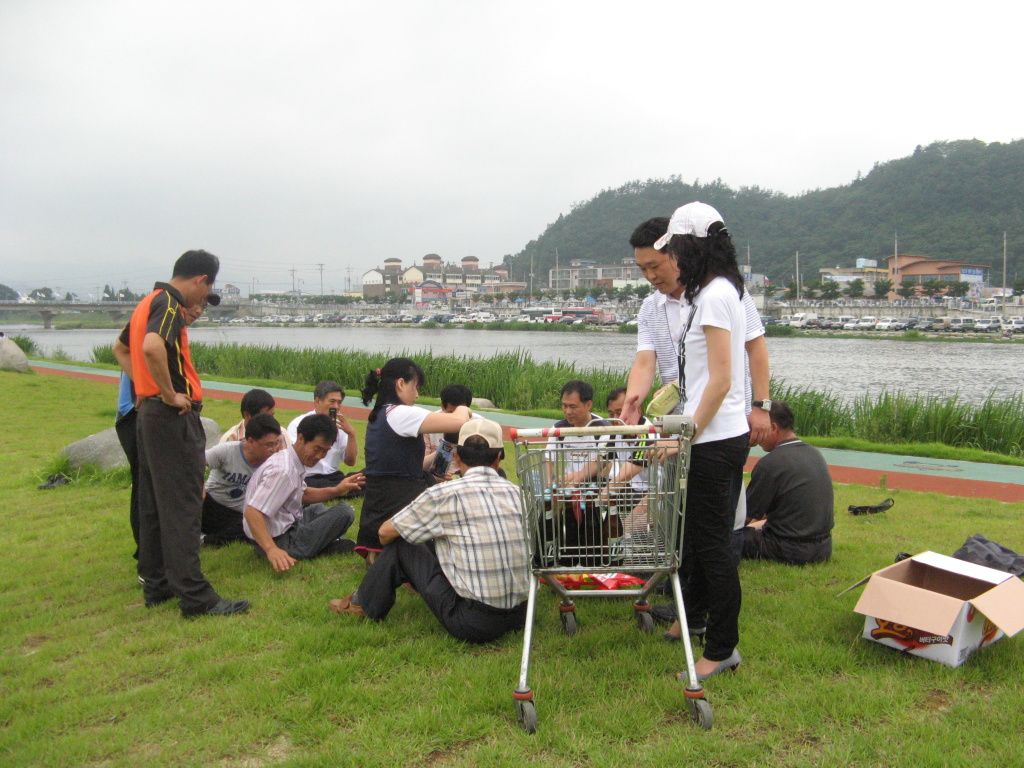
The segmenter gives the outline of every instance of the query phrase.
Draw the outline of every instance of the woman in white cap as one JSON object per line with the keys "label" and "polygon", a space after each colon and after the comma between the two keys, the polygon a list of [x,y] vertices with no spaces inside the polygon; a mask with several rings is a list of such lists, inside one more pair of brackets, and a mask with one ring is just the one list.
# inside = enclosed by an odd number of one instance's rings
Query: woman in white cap
{"label": "woman in white cap", "polygon": [[710,206],[696,201],[675,210],[666,233],[653,247],[667,250],[680,264],[679,282],[683,287],[680,323],[683,329],[679,350],[681,375],[679,384],[683,413],[694,418],[696,431],[691,452],[682,547],[686,611],[690,634],[706,634],[704,654],[695,666],[700,681],[727,669],[735,669],[741,660],[737,647],[741,591],[736,559],[730,546],[736,502],[732,497],[733,479],[741,472],[748,454],[748,427],[745,410],[744,363],[745,314],[741,301],[744,289],[734,247],[719,213]]}

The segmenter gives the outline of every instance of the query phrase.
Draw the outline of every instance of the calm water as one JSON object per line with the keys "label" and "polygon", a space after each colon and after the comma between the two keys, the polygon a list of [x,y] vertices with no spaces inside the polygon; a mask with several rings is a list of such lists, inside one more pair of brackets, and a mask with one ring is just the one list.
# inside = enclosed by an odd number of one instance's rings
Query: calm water
{"label": "calm water", "polygon": [[[1020,378],[1024,367],[1024,344],[940,343],[853,339],[775,338],[768,339],[773,376],[815,389],[829,389],[845,397],[891,389],[935,395],[959,394],[963,399],[978,403],[994,391],[1000,398],[1024,389]],[[432,350],[436,353],[488,357],[497,352],[525,348],[538,360],[567,360],[581,367],[610,367],[628,370],[635,353],[635,336],[617,333],[593,334],[472,331],[457,329],[354,328],[229,328],[199,327],[189,330],[192,341],[377,350],[386,350],[393,353]],[[94,346],[111,344],[117,333],[110,330],[45,330],[27,326],[20,329],[8,327],[3,330],[29,335],[50,355],[59,348],[75,360],[90,361]]]}

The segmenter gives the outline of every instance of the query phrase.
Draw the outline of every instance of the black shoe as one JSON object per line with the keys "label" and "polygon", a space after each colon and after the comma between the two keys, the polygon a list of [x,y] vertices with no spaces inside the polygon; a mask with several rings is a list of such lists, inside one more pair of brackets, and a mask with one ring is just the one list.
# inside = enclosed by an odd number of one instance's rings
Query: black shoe
{"label": "black shoe", "polygon": [[868,505],[864,506],[850,505],[848,508],[849,513],[856,516],[870,514],[876,514],[887,510],[895,504],[893,498],[889,498],[876,505]]}
{"label": "black shoe", "polygon": [[325,550],[325,554],[336,554],[341,555],[353,553],[356,545],[354,541],[346,538],[341,537],[331,542]]}
{"label": "black shoe", "polygon": [[651,616],[656,622],[664,624],[671,624],[676,621],[677,617],[676,609],[674,604],[668,603],[666,604],[652,605],[648,611]]}
{"label": "black shoe", "polygon": [[170,600],[176,596],[169,590],[160,591],[149,593],[144,593],[145,606],[148,608],[152,608]]}
{"label": "black shoe", "polygon": [[218,603],[211,607],[192,612],[182,612],[184,618],[192,618],[204,615],[227,615],[244,612],[249,608],[250,604],[248,600],[229,601],[221,598]]}

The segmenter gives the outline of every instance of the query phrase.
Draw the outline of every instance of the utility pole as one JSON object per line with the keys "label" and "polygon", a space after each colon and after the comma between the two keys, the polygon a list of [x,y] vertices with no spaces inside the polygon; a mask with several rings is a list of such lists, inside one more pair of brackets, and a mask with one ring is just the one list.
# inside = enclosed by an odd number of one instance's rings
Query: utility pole
{"label": "utility pole", "polygon": [[1006,286],[1007,276],[1007,235],[1004,230],[1003,237],[1003,269],[1002,292],[1002,310],[1001,314],[1006,315],[1006,298],[1007,290]]}
{"label": "utility pole", "polygon": [[324,294],[323,289],[323,274],[324,264],[319,262],[318,266],[320,274],[320,285],[321,291],[320,289],[321,302],[323,299]]}
{"label": "utility pole", "polygon": [[350,292],[352,289],[351,275],[353,267],[349,266],[345,269],[347,270],[347,274],[345,286],[346,292]]}
{"label": "utility pole", "polygon": [[799,301],[800,299],[800,279],[799,256],[799,251],[797,251],[795,259],[796,273],[795,277],[796,291],[796,300]]}
{"label": "utility pole", "polygon": [[555,296],[557,297],[559,294],[558,284],[559,276],[559,254],[556,246],[556,256],[555,279],[555,285],[550,287],[555,289]]}
{"label": "utility pole", "polygon": [[533,301],[534,274],[534,258],[532,253],[531,253],[530,278],[530,291],[529,304],[532,305]]}
{"label": "utility pole", "polygon": [[894,258],[892,276],[893,283],[895,288],[901,287],[898,278],[899,271],[898,270],[898,228],[894,234]]}
{"label": "utility pole", "polygon": [[296,290],[295,277],[296,269],[293,266],[290,270],[293,285],[292,290],[293,298],[295,295]]}

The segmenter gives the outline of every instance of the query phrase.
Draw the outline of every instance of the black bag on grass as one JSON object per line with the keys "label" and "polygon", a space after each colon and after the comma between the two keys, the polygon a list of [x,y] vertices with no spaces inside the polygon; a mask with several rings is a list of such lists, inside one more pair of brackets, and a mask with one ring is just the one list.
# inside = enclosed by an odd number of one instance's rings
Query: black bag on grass
{"label": "black bag on grass", "polygon": [[1024,556],[988,539],[982,535],[977,534],[967,538],[963,546],[954,553],[953,557],[969,562],[1002,571],[1020,577],[1024,576]]}

